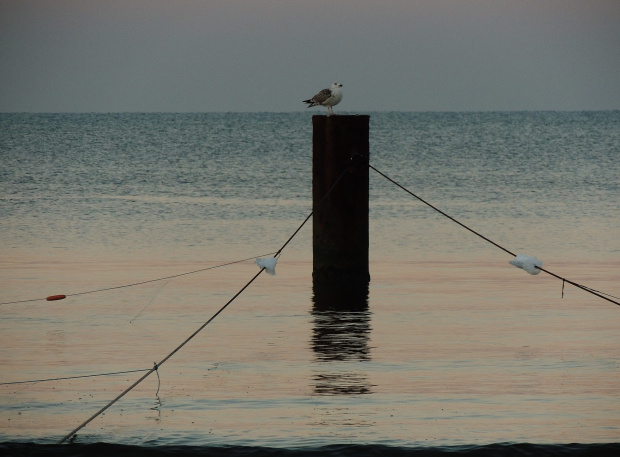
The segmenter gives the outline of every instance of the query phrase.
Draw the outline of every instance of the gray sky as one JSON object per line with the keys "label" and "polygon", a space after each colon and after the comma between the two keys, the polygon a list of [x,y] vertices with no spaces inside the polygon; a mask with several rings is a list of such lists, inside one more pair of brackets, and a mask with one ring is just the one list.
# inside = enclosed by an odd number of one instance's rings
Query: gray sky
{"label": "gray sky", "polygon": [[620,109],[620,0],[181,0],[0,0],[0,112],[125,112],[298,111],[306,108],[302,101],[335,81],[343,83],[344,98],[335,111],[361,112],[379,110],[420,111],[509,110],[597,110]]}

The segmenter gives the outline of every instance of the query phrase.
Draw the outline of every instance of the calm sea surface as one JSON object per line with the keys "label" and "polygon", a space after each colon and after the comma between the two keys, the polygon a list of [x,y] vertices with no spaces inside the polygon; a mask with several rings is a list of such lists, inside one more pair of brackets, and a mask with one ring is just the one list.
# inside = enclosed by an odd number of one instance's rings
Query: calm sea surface
{"label": "calm sea surface", "polygon": [[[312,223],[307,223],[280,255],[275,276],[261,275],[224,312],[140,385],[78,432],[73,451],[118,454],[227,452],[230,456],[256,453],[326,455],[391,455],[467,452],[476,455],[503,453],[603,452],[617,455],[620,442],[620,307],[567,284],[545,273],[533,276],[508,264],[512,257],[432,210],[370,170],[370,286],[367,299],[352,311],[335,312],[312,292]],[[312,211],[312,122],[309,113],[229,114],[0,114],[0,443],[0,453],[61,452],[52,446],[143,375],[139,372],[19,384],[13,382],[151,369],[203,324],[259,271],[253,260],[278,250]],[[419,196],[510,251],[538,257],[551,272],[619,298],[620,294],[620,111],[563,113],[370,113],[370,164]],[[66,294],[66,300],[47,302],[47,295]]]}

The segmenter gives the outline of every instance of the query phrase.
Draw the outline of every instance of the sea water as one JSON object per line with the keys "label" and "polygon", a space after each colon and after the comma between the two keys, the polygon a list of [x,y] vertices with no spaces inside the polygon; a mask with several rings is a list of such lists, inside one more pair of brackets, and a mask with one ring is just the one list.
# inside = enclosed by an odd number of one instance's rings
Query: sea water
{"label": "sea water", "polygon": [[[139,448],[115,448],[114,452],[213,452],[221,448],[238,453],[284,449],[333,455],[468,450],[475,454],[532,451],[510,443],[534,443],[534,452],[575,450],[568,443],[584,443],[586,450],[616,452],[620,436],[620,307],[546,274],[531,276],[509,264],[511,256],[450,220],[370,170],[370,288],[362,306],[343,313],[318,304],[312,288],[311,224],[306,224],[280,255],[275,276],[261,275],[215,319],[146,380],[77,433],[75,453],[101,442]],[[0,114],[0,366],[0,438],[6,451],[17,454],[57,442],[118,395],[159,362],[215,314],[259,271],[253,260],[277,251],[312,211],[312,122],[308,113],[210,113],[204,114]],[[620,254],[620,112],[450,113],[370,113],[370,164],[427,202],[510,251],[542,259],[545,268],[565,278],[618,297]],[[67,294],[65,301],[47,302],[47,295]],[[22,380],[69,379],[13,384]],[[90,448],[105,455],[111,448]]]}

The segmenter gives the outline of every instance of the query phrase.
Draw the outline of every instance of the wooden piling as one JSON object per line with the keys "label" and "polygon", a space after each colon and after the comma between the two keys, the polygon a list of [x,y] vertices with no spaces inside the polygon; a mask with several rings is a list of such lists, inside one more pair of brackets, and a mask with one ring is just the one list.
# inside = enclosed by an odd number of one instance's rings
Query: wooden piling
{"label": "wooden piling", "polygon": [[[313,282],[337,286],[342,283],[367,285],[370,279],[368,262],[369,238],[369,115],[316,115],[312,117],[313,125]],[[331,192],[329,190],[344,172],[343,176]]]}

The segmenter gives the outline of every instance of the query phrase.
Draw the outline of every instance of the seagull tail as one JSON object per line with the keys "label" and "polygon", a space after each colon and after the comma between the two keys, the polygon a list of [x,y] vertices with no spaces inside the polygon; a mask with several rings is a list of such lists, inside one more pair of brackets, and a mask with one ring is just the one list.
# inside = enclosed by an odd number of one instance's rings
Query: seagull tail
{"label": "seagull tail", "polygon": [[308,100],[304,100],[303,103],[307,103],[308,104],[307,108],[309,108],[317,105],[313,100],[309,99]]}

